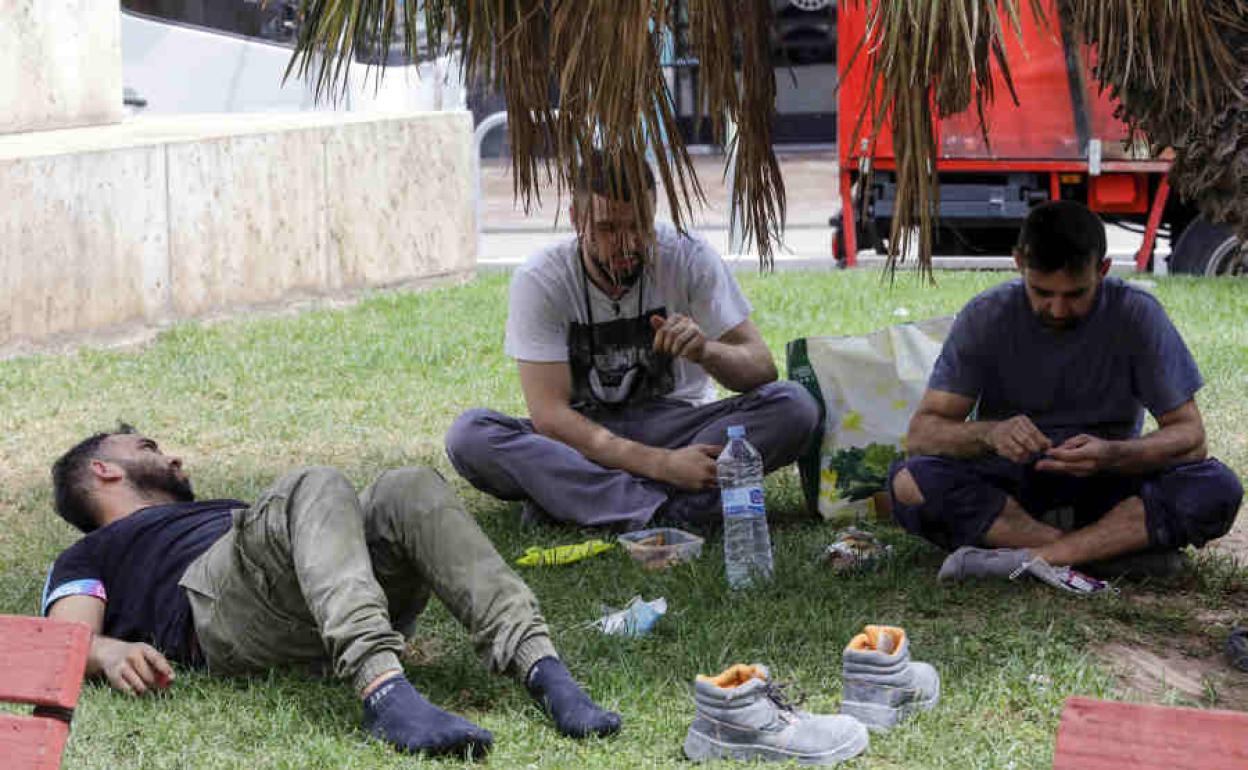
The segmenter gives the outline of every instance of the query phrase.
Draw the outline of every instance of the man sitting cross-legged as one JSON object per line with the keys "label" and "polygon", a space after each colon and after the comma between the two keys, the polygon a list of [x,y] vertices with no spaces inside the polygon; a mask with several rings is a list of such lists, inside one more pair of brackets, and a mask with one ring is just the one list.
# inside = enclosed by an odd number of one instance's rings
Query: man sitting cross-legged
{"label": "man sitting cross-legged", "polygon": [[[772,355],[750,316],[751,307],[722,259],[702,237],[654,222],[655,179],[644,163],[636,170],[599,152],[586,155],[575,178],[570,216],[577,233],[534,254],[515,274],[511,283],[504,350],[517,361],[519,380],[531,419],[521,419],[480,407],[461,414],[447,433],[446,450],[457,471],[476,487],[505,500],[525,500],[525,517],[626,530],[642,528],[653,519],[705,528],[722,520],[715,462],[730,424],[744,425],[768,472],[795,461],[818,425],[819,406],[800,385],[778,381]],[[640,217],[629,194],[629,180],[640,174],[638,189],[648,189]],[[715,401],[713,380],[740,395]]]}
{"label": "man sitting cross-legged", "polygon": [[[1014,257],[1022,277],[978,295],[960,312],[942,350],[907,436],[908,459],[893,466],[891,482],[895,518],[908,530],[954,552],[941,569],[942,578],[1013,576],[1028,570],[1052,583],[1052,568],[1080,565],[1143,551],[1168,552],[1219,537],[1229,530],[1242,499],[1242,485],[1230,469],[1206,455],[1205,433],[1194,396],[1203,383],[1197,365],[1158,301],[1150,294],[1106,275],[1109,266],[1103,223],[1087,208],[1072,202],[1053,202],[1033,208],[1022,229]],[[1074,514],[1068,532],[1038,519],[1057,508]],[[1158,429],[1140,437],[1145,407],[1156,418]]]}
{"label": "man sitting cross-legged", "polygon": [[86,535],[56,558],[45,588],[42,612],[53,619],[86,622],[94,632],[86,671],[135,696],[167,688],[174,675],[169,660],[232,676],[286,665],[334,674],[351,682],[364,701],[364,724],[372,734],[403,751],[481,755],[492,745],[490,732],[429,704],[405,678],[399,659],[408,632],[434,592],[468,630],[474,645],[493,670],[516,674],[562,733],[575,737],[615,733],[620,717],[597,706],[582,692],[558,658],[533,594],[506,565],[437,471],[422,467],[387,471],[359,496],[345,477],[331,468],[308,468],[285,475],[252,506],[236,500],[196,500],[179,458],[162,453],[155,442],[122,425],[117,431],[93,435],[64,454],[52,467],[57,512]]}

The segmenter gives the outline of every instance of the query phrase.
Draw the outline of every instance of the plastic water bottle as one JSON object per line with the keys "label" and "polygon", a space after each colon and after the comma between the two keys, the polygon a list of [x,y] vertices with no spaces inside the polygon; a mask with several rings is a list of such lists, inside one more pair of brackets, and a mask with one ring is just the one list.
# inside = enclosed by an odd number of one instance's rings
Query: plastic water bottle
{"label": "plastic water bottle", "polygon": [[745,426],[735,425],[727,428],[728,443],[716,461],[724,519],[724,547],[726,578],[732,588],[749,588],[756,580],[768,580],[772,577],[773,565],[771,545],[764,504],[763,483],[763,464],[761,454],[745,439]]}

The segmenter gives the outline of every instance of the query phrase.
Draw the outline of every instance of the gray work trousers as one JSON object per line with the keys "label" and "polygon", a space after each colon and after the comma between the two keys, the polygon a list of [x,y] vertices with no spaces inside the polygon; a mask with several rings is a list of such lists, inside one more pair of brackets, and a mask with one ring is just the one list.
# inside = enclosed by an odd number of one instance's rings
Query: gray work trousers
{"label": "gray work trousers", "polygon": [[[672,520],[697,525],[714,524],[720,517],[719,492],[686,493],[660,482],[596,464],[568,445],[535,432],[532,422],[485,409],[472,409],[459,416],[446,435],[446,453],[457,471],[475,487],[502,499],[532,501],[554,520],[627,530],[644,527],[661,507]],[[747,439],[762,453],[766,473],[795,461],[807,445],[819,422],[819,407],[807,391],[795,382],[771,382],[741,395],[699,406],[664,398],[615,410],[595,410],[584,415],[620,436],[650,446],[674,449],[697,443],[720,445],[726,443],[726,428],[736,423],[746,427]]]}
{"label": "gray work trousers", "polygon": [[535,661],[556,654],[533,593],[505,563],[441,476],[429,467],[388,470],[360,495],[341,473],[331,468],[308,468],[285,475],[249,509],[235,511],[232,529],[191,565],[180,582],[190,601],[198,643],[211,672],[233,675],[292,665],[349,679],[359,691],[386,670],[399,669],[405,638],[433,592],[468,630],[474,647],[493,670],[524,676]]}

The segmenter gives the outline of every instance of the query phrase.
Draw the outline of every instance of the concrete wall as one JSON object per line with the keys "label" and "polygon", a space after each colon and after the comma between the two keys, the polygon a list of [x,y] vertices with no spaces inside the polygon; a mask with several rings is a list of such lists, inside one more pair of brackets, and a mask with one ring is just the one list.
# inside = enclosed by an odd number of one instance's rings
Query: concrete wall
{"label": "concrete wall", "polygon": [[116,122],[122,118],[122,92],[119,0],[0,0],[0,134]]}
{"label": "concrete wall", "polygon": [[153,118],[112,126],[0,137],[0,323],[0,355],[76,336],[162,325],[174,320],[442,277],[469,277],[476,263],[471,115],[459,111],[384,117],[312,114]]}

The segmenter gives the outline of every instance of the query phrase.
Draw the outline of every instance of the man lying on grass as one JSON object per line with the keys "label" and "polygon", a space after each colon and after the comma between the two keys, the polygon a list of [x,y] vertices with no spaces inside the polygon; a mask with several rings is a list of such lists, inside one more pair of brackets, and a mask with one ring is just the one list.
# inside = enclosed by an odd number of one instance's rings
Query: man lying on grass
{"label": "man lying on grass", "polygon": [[[959,314],[938,359],[908,433],[909,458],[892,469],[894,515],[906,529],[954,552],[941,569],[941,578],[1011,577],[1027,572],[1064,588],[1073,573],[1051,568],[1084,565],[1143,551],[1164,557],[1152,562],[1173,565],[1180,547],[1203,544],[1228,532],[1242,499],[1242,486],[1233,472],[1207,455],[1202,419],[1194,398],[1203,381],[1192,356],[1159,302],[1149,293],[1107,276],[1105,228],[1094,213],[1074,202],[1053,202],[1033,208],[1024,224],[1014,256],[1022,278],[991,289],[971,300]],[[1047,512],[1064,508],[1073,515],[1067,530],[1039,519]],[[1158,429],[1140,438],[1145,407],[1156,418]]]}
{"label": "man lying on grass", "polygon": [[251,506],[233,499],[196,501],[179,458],[162,453],[156,443],[123,424],[115,432],[92,435],[64,454],[52,468],[57,512],[86,535],[58,557],[47,579],[42,605],[45,616],[87,623],[95,632],[86,669],[122,692],[138,695],[167,688],[175,676],[169,660],[228,676],[287,665],[348,679],[364,701],[364,727],[402,751],[481,755],[492,745],[490,732],[428,703],[405,678],[399,659],[409,632],[433,591],[469,631],[474,646],[494,671],[516,674],[562,733],[574,737],[614,734],[620,727],[619,717],[598,707],[581,691],[557,656],[533,593],[507,566],[437,472],[423,467],[386,471],[359,496],[344,475],[330,468],[308,468],[285,475]]}

